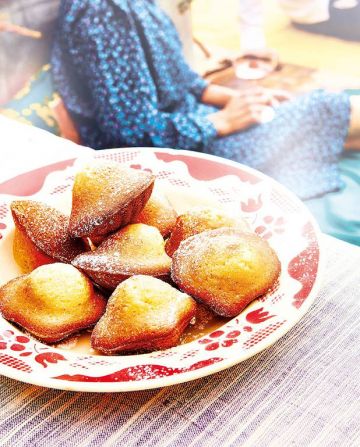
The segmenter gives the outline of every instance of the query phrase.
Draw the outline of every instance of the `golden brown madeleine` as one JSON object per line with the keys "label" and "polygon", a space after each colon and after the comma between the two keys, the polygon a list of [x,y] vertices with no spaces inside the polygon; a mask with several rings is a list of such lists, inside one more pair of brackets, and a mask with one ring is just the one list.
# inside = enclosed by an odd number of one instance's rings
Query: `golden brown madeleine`
{"label": "golden brown madeleine", "polygon": [[171,273],[172,279],[182,290],[210,307],[213,311],[222,316],[229,317],[236,316],[252,301],[257,297],[267,292],[273,285],[279,276],[281,268],[280,262],[275,252],[265,240],[252,233],[245,233],[235,228],[223,228],[204,232],[189,238],[182,242],[173,257]]}
{"label": "golden brown madeleine", "polygon": [[164,248],[164,240],[157,228],[142,224],[131,224],[122,229],[110,236],[93,251],[84,253],[76,257],[72,262],[74,266],[80,269],[93,279],[98,285],[111,290],[115,289],[119,283],[131,276],[139,274],[161,277],[168,275],[170,271],[171,260],[166,254]]}
{"label": "golden brown madeleine", "polygon": [[182,241],[194,235],[204,231],[224,227],[238,227],[243,231],[250,232],[250,228],[246,221],[242,219],[236,219],[228,215],[221,210],[213,208],[203,207],[197,207],[177,217],[175,226],[170,237],[167,241],[165,247],[166,252],[171,258],[177,249]]}
{"label": "golden brown madeleine", "polygon": [[148,276],[138,275],[128,279],[118,286],[109,299],[105,314],[96,325],[92,334],[91,343],[93,348],[107,354],[129,351],[149,351],[169,348],[177,345],[184,330],[196,313],[196,303],[192,298],[158,279]]}
{"label": "golden brown madeleine", "polygon": [[40,340],[51,343],[61,340],[81,330],[92,326],[97,322],[104,312],[106,307],[106,301],[99,293],[95,291],[89,279],[74,267],[68,264],[56,263],[39,267],[31,273],[17,278],[9,282],[0,288],[0,310],[4,318],[16,323]]}
{"label": "golden brown madeleine", "polygon": [[143,209],[151,194],[154,185],[155,177],[150,173],[125,167],[118,163],[106,161],[95,161],[76,174],[72,194],[72,208],[69,227],[69,232],[72,237],[82,237],[86,236],[95,239],[115,231],[133,221]]}
{"label": "golden brown madeleine", "polygon": [[175,225],[177,217],[177,214],[167,198],[159,192],[153,192],[149,200],[142,211],[139,215],[135,220],[134,223],[143,223],[158,228],[163,237],[167,237],[173,229]]}
{"label": "golden brown madeleine", "polygon": [[59,262],[70,263],[74,257],[85,251],[85,244],[80,240],[75,240],[69,236],[68,231],[69,217],[49,205],[37,201],[25,200],[20,200],[11,202],[12,217],[16,226],[13,245],[13,254],[16,261],[19,265],[24,273],[28,273],[38,266],[55,262]]}

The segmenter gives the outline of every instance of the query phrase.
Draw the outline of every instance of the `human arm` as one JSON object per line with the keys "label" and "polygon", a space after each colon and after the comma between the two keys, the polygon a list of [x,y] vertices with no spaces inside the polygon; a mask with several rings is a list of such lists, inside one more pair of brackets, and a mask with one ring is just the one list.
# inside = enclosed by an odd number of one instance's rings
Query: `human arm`
{"label": "human arm", "polygon": [[[267,119],[269,108],[277,107],[280,102],[290,99],[289,93],[281,90],[266,89],[261,87],[256,87],[240,90],[226,89],[231,91],[228,95],[228,100],[220,110],[209,115],[208,118],[213,124],[216,129],[219,136],[225,136],[245,129],[255,124],[263,123]],[[218,90],[214,89],[214,93],[204,91],[205,100],[212,101],[219,99],[226,100],[226,95],[227,91]],[[270,110],[271,114],[275,112]]]}
{"label": "human arm", "polygon": [[246,96],[237,96],[230,100],[223,109],[208,115],[208,119],[211,121],[219,136],[226,136],[246,129],[251,126],[262,122],[265,111],[268,107],[266,98],[262,99],[254,100]]}
{"label": "human arm", "polygon": [[[200,95],[203,89],[204,81],[198,76],[188,76],[178,64],[166,65],[166,61],[171,57],[166,56],[167,46],[162,57],[156,57],[158,72],[164,71],[164,77],[170,79],[169,72],[180,73],[173,76],[174,80],[158,90],[159,82],[165,79],[153,76],[151,61],[153,48],[146,47],[145,34],[139,34],[139,23],[134,20],[142,20],[127,2],[116,4],[106,1],[99,2],[81,2],[81,8],[73,6],[73,2],[67,2],[68,10],[64,10],[58,38],[63,51],[80,80],[79,90],[82,86],[85,93],[81,96],[88,98],[88,106],[82,113],[86,114],[90,110],[91,117],[96,119],[96,125],[106,137],[105,146],[133,146],[146,145],[176,147],[187,149],[200,149],[216,136],[216,131],[211,122],[195,108],[170,107],[166,109],[160,105],[172,102],[163,99],[168,87],[170,96],[172,85],[177,81],[186,94],[196,88]],[[170,41],[169,46],[172,60],[178,53],[176,44],[166,26],[162,31]],[[94,22],[92,28],[87,25]]]}
{"label": "human arm", "polygon": [[224,107],[228,103],[230,99],[234,98],[238,94],[236,90],[224,86],[213,84],[208,84],[206,88],[203,91],[201,97],[201,102],[219,107],[220,108]]}
{"label": "human arm", "polygon": [[[153,48],[145,55],[143,41],[140,41],[139,33],[133,19],[137,11],[126,11],[123,7],[132,8],[128,3],[114,5],[105,0],[101,2],[70,1],[64,2],[56,48],[61,48],[63,67],[69,65],[70,73],[75,72],[69,81],[73,82],[73,90],[79,90],[80,97],[75,97],[75,102],[71,103],[72,97],[68,95],[66,104],[79,118],[83,117],[92,121],[101,134],[97,147],[144,146],[174,147],[200,150],[218,135],[223,135],[243,129],[247,122],[239,121],[239,113],[243,111],[255,113],[256,104],[250,104],[250,91],[227,93],[236,96],[236,104],[229,101],[219,115],[213,114],[207,117],[197,111],[196,103],[194,109],[179,107],[170,112],[161,109],[158,88],[147,59]],[[165,88],[171,89],[173,82],[179,81],[184,94],[190,92],[200,100],[209,85],[183,62],[175,37],[171,35],[171,29],[164,28],[163,33],[170,42],[173,64],[165,65],[170,55],[162,54],[157,66],[162,67],[169,80]],[[261,102],[261,95],[255,95],[257,101]],[[160,95],[166,95],[167,91],[163,88]],[[167,75],[172,69],[174,76]],[[241,100],[242,96],[246,96],[246,101]],[[53,68],[60,67],[58,62]],[[90,22],[95,26],[89,27]]]}

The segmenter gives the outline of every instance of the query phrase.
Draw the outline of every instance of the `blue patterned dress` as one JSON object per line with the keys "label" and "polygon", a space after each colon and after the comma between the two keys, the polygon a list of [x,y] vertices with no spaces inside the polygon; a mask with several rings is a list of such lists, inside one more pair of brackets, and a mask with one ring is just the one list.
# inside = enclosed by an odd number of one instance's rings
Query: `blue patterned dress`
{"label": "blue patterned dress", "polygon": [[260,170],[282,182],[303,198],[313,197],[338,188],[341,184],[337,165],[349,124],[349,100],[345,94],[332,94],[318,91],[279,106],[274,120],[224,138],[219,138],[207,115],[217,109],[199,102],[207,83],[185,63],[177,33],[171,21],[152,0],[62,0],[58,31],[53,51],[52,62],[55,83],[77,125],[84,144],[97,149],[116,147],[143,146],[167,147],[201,151],[238,161]]}

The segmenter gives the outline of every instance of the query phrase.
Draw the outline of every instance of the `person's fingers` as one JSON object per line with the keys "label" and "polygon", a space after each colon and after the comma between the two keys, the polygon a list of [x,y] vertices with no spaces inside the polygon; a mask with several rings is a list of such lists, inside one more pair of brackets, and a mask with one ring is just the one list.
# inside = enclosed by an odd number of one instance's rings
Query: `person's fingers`
{"label": "person's fingers", "polygon": [[291,99],[292,95],[288,92],[283,90],[275,90],[269,89],[258,93],[258,94],[251,97],[247,97],[247,100],[262,104],[269,105],[274,108],[279,107],[280,103]]}
{"label": "person's fingers", "polygon": [[272,108],[266,105],[258,104],[254,104],[250,109],[250,114],[253,119],[257,122],[262,122],[264,118],[264,117]]}
{"label": "person's fingers", "polygon": [[255,94],[247,95],[240,97],[236,97],[232,99],[232,101],[231,106],[235,108],[236,109],[246,109],[250,107],[250,106],[254,104],[265,105],[272,105],[274,98],[273,96],[266,92],[262,91],[263,92],[256,92]]}
{"label": "person's fingers", "polygon": [[274,97],[270,94],[267,92],[263,92],[263,93],[246,98],[248,99],[248,103],[252,104],[263,105],[271,105],[274,99]]}
{"label": "person's fingers", "polygon": [[237,114],[238,119],[240,119],[245,116],[255,116],[255,117],[262,113],[266,110],[270,108],[268,105],[260,103],[253,103],[239,110],[238,111],[238,116]]}
{"label": "person's fingers", "polygon": [[284,90],[278,89],[268,89],[260,87],[256,87],[247,90],[241,93],[242,94],[237,97],[242,99],[245,103],[254,102],[271,105],[271,106],[276,107],[280,103],[292,99],[293,95],[289,92]]}
{"label": "person's fingers", "polygon": [[244,130],[252,126],[257,125],[261,123],[261,114],[258,112],[253,112],[244,116],[241,122],[241,125],[238,130]]}
{"label": "person's fingers", "polygon": [[270,121],[269,112],[274,110],[268,106],[266,106],[259,104],[253,104],[248,110],[238,117],[238,123],[240,127],[239,129],[245,129],[250,126]]}
{"label": "person's fingers", "polygon": [[271,100],[269,105],[274,108],[278,107],[280,105],[281,101],[280,101],[274,97]]}

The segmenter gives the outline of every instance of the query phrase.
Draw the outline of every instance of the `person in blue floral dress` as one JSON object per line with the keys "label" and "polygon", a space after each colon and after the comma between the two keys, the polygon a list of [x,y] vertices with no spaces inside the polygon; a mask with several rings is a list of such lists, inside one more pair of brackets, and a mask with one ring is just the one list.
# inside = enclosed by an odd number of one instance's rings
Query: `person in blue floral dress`
{"label": "person in blue floral dress", "polygon": [[[337,164],[349,130],[351,103],[347,95],[316,91],[293,100],[282,102],[282,94],[258,88],[241,92],[209,84],[191,69],[184,60],[178,34],[171,21],[153,0],[62,0],[58,28],[52,56],[53,75],[57,87],[78,128],[83,143],[95,149],[136,146],[166,147],[201,151],[244,163],[269,175],[286,185],[302,198],[314,197],[339,188],[341,184]],[[268,106],[276,104],[275,117],[269,122],[261,123]]]}

